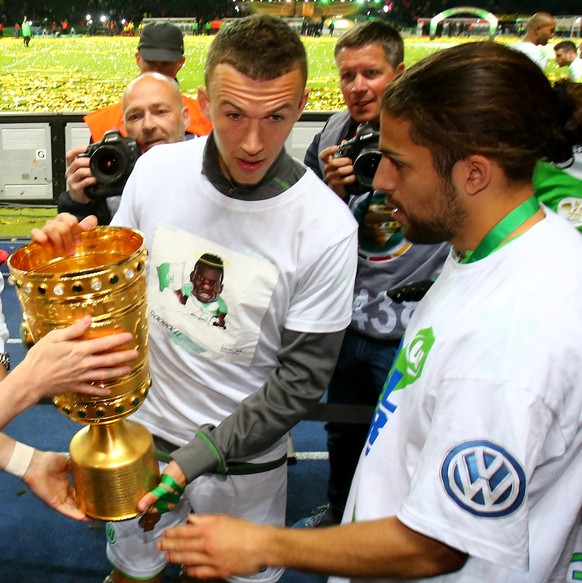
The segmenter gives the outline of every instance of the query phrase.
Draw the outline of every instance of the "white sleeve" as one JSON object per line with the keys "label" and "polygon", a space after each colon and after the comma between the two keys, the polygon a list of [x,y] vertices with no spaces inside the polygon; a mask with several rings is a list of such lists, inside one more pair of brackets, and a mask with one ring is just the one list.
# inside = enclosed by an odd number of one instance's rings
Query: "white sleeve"
{"label": "white sleeve", "polygon": [[293,295],[293,302],[290,307],[285,325],[285,329],[303,332],[325,333],[339,331],[345,329],[351,321],[354,284],[357,264],[357,230],[353,230],[350,235],[325,251],[299,281]]}
{"label": "white sleeve", "polygon": [[490,382],[460,379],[447,381],[439,387],[431,417],[431,428],[412,479],[410,492],[397,515],[400,520],[412,529],[474,556],[511,569],[528,570],[529,521],[527,500],[529,483],[553,419],[552,411],[538,398],[522,388],[495,385]]}
{"label": "white sleeve", "polygon": [[[6,352],[6,345],[9,338],[9,332],[3,311],[2,303],[0,298],[0,352]],[[0,295],[3,290],[4,286],[4,278],[0,276]]]}

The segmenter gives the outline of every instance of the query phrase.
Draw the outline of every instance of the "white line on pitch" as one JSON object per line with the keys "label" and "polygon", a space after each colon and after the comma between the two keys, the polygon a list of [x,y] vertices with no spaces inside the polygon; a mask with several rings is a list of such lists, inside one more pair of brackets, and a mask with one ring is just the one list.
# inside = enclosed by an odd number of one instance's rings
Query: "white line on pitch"
{"label": "white line on pitch", "polygon": [[298,460],[316,460],[316,461],[329,459],[328,452],[295,452],[294,457]]}

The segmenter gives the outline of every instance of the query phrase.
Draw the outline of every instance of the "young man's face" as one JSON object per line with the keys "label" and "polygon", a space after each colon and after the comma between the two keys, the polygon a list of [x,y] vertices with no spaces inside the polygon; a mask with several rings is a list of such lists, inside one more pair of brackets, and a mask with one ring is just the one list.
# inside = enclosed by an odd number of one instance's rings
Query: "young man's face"
{"label": "young man's face", "polygon": [[555,60],[559,67],[568,66],[571,64],[576,57],[576,53],[572,51],[566,51],[563,49],[555,49]]}
{"label": "young man's face", "polygon": [[381,136],[379,148],[383,155],[374,179],[373,188],[386,191],[386,201],[389,206],[396,207],[392,217],[400,223],[405,237],[415,243],[430,244],[453,240],[461,227],[465,213],[453,181],[449,182],[442,179],[434,168],[432,154],[427,148],[415,144],[410,140],[409,131],[410,125],[408,121],[383,114],[381,120]]}
{"label": "young man's face", "polygon": [[382,46],[376,43],[357,48],[342,48],[335,59],[340,79],[340,86],[351,116],[358,124],[379,120],[380,115],[382,97],[386,87],[404,67],[401,63],[396,71],[387,60]]}
{"label": "young man's face", "polygon": [[222,282],[222,270],[202,264],[198,264],[195,270],[191,273],[190,280],[193,286],[193,294],[200,302],[207,303],[214,301],[222,291],[223,287]]}
{"label": "young man's face", "polygon": [[178,89],[168,82],[146,77],[136,80],[133,87],[126,92],[123,99],[124,115],[124,123],[128,136],[137,140],[145,151],[158,144],[171,143],[183,141],[185,136],[185,130],[189,123],[188,111],[184,108]]}
{"label": "young man's face", "polygon": [[271,81],[255,81],[247,77],[228,64],[220,64],[214,69],[207,88],[199,88],[198,97],[203,110],[214,126],[213,133],[219,153],[221,169],[226,176],[235,183],[243,185],[254,185],[260,182],[282,150],[286,140],[304,108],[308,95],[301,72],[298,68]]}

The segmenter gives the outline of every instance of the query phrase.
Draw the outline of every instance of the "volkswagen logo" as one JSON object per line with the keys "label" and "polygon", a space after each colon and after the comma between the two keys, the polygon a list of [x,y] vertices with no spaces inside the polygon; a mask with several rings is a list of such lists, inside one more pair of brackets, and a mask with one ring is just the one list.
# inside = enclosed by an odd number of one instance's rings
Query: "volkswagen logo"
{"label": "volkswagen logo", "polygon": [[494,518],[510,515],[520,507],[524,500],[526,488],[525,474],[519,462],[500,445],[484,440],[462,442],[448,453],[441,468],[441,479],[448,496],[462,509],[476,516]]}

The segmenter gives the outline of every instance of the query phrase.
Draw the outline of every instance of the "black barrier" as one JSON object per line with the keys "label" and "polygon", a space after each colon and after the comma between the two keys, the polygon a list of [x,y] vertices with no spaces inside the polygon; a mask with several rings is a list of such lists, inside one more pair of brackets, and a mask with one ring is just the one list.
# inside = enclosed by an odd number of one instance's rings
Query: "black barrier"
{"label": "black barrier", "polygon": [[322,403],[318,403],[304,418],[304,420],[317,421],[330,421],[338,423],[361,424],[370,425],[375,408],[370,406]]}

